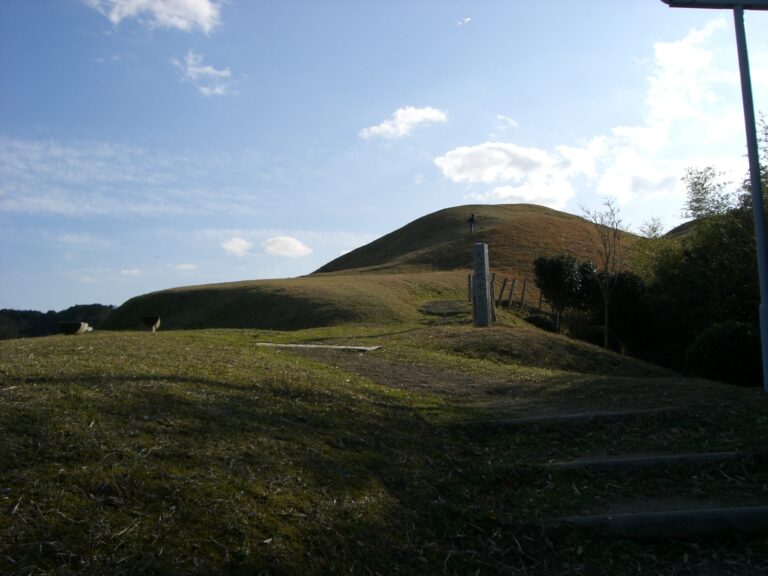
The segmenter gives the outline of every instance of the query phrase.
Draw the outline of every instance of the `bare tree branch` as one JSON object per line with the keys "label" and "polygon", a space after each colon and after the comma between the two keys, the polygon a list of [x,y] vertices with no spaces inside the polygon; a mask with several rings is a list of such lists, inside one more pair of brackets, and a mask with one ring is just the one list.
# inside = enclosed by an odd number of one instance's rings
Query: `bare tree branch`
{"label": "bare tree branch", "polygon": [[610,299],[614,289],[616,276],[624,264],[623,246],[621,239],[623,227],[618,208],[613,200],[608,199],[603,204],[604,210],[589,210],[582,208],[584,218],[593,223],[597,232],[598,276],[597,276],[604,303],[604,345],[607,349],[609,342],[609,307]]}

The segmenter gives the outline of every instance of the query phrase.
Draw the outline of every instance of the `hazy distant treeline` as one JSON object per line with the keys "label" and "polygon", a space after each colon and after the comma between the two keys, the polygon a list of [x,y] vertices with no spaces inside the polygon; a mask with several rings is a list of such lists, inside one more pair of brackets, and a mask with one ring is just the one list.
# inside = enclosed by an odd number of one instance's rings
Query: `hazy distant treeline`
{"label": "hazy distant treeline", "polygon": [[96,328],[112,313],[115,307],[98,304],[76,305],[59,312],[52,311],[44,312],[28,310],[20,310],[4,309],[0,310],[0,340],[27,337],[43,336],[58,333],[59,329],[58,322],[63,321],[77,321],[86,322]]}

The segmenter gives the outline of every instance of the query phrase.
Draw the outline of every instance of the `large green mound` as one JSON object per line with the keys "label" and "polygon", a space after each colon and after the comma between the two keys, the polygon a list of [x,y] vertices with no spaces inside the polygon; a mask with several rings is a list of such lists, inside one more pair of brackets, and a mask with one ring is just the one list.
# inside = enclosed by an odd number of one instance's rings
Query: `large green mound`
{"label": "large green mound", "polygon": [[[141,316],[160,316],[164,328],[257,328],[286,330],[353,323],[385,323],[413,321],[419,317],[419,308],[430,300],[461,300],[465,298],[466,274],[472,267],[472,246],[479,242],[488,243],[492,269],[502,276],[520,279],[533,277],[532,262],[536,257],[566,251],[582,259],[594,258],[596,242],[594,225],[581,218],[539,206],[519,204],[515,205],[470,205],[445,209],[420,218],[389,234],[330,262],[311,275],[295,279],[252,281],[176,288],[144,295],[131,299],[114,312],[104,327],[108,329],[141,328]],[[466,219],[473,213],[477,220],[475,232],[469,233]],[[535,287],[529,286],[528,298],[536,298]]]}
{"label": "large green mound", "polygon": [[463,298],[467,279],[460,273],[431,273],[427,274],[367,275],[324,275],[282,280],[267,280],[184,287],[152,293],[132,298],[115,311],[104,325],[106,329],[142,329],[141,317],[160,316],[163,329],[234,328],[253,328],[286,330],[354,323],[385,324],[414,321],[420,316],[419,308],[422,303],[431,300]]}
{"label": "large green mound", "polygon": [[[317,273],[358,271],[363,272],[387,271],[391,272],[471,269],[474,243],[488,243],[491,266],[494,270],[510,272],[520,277],[532,277],[532,261],[538,256],[567,252],[581,259],[595,259],[596,234],[594,225],[582,218],[540,206],[524,204],[504,205],[469,205],[444,209],[420,218],[362,247],[343,255],[318,269]],[[470,233],[467,221],[470,214],[474,214],[477,221],[474,232]]]}

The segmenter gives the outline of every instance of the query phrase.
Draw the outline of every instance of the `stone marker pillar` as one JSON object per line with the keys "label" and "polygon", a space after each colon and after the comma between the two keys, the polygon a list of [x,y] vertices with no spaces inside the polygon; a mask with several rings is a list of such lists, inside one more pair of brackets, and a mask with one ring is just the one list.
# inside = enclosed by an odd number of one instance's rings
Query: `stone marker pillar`
{"label": "stone marker pillar", "polygon": [[492,323],[492,302],[490,290],[490,284],[488,250],[487,244],[481,243],[474,244],[474,261],[473,288],[472,292],[473,298],[473,317],[475,326],[490,326]]}

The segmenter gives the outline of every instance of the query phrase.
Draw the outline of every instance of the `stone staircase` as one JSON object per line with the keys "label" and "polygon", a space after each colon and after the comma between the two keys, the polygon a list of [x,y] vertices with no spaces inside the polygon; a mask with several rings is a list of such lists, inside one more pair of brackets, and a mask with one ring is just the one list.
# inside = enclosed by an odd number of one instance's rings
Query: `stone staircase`
{"label": "stone staircase", "polygon": [[768,537],[768,437],[755,437],[745,445],[743,435],[732,435],[717,413],[719,407],[691,409],[665,407],[656,409],[585,412],[487,420],[466,423],[476,435],[492,437],[494,446],[529,447],[510,474],[522,474],[533,485],[532,506],[527,512],[535,514],[544,533],[555,536],[573,530],[583,530],[599,533],[602,537],[638,540],[691,540],[738,534]]}

